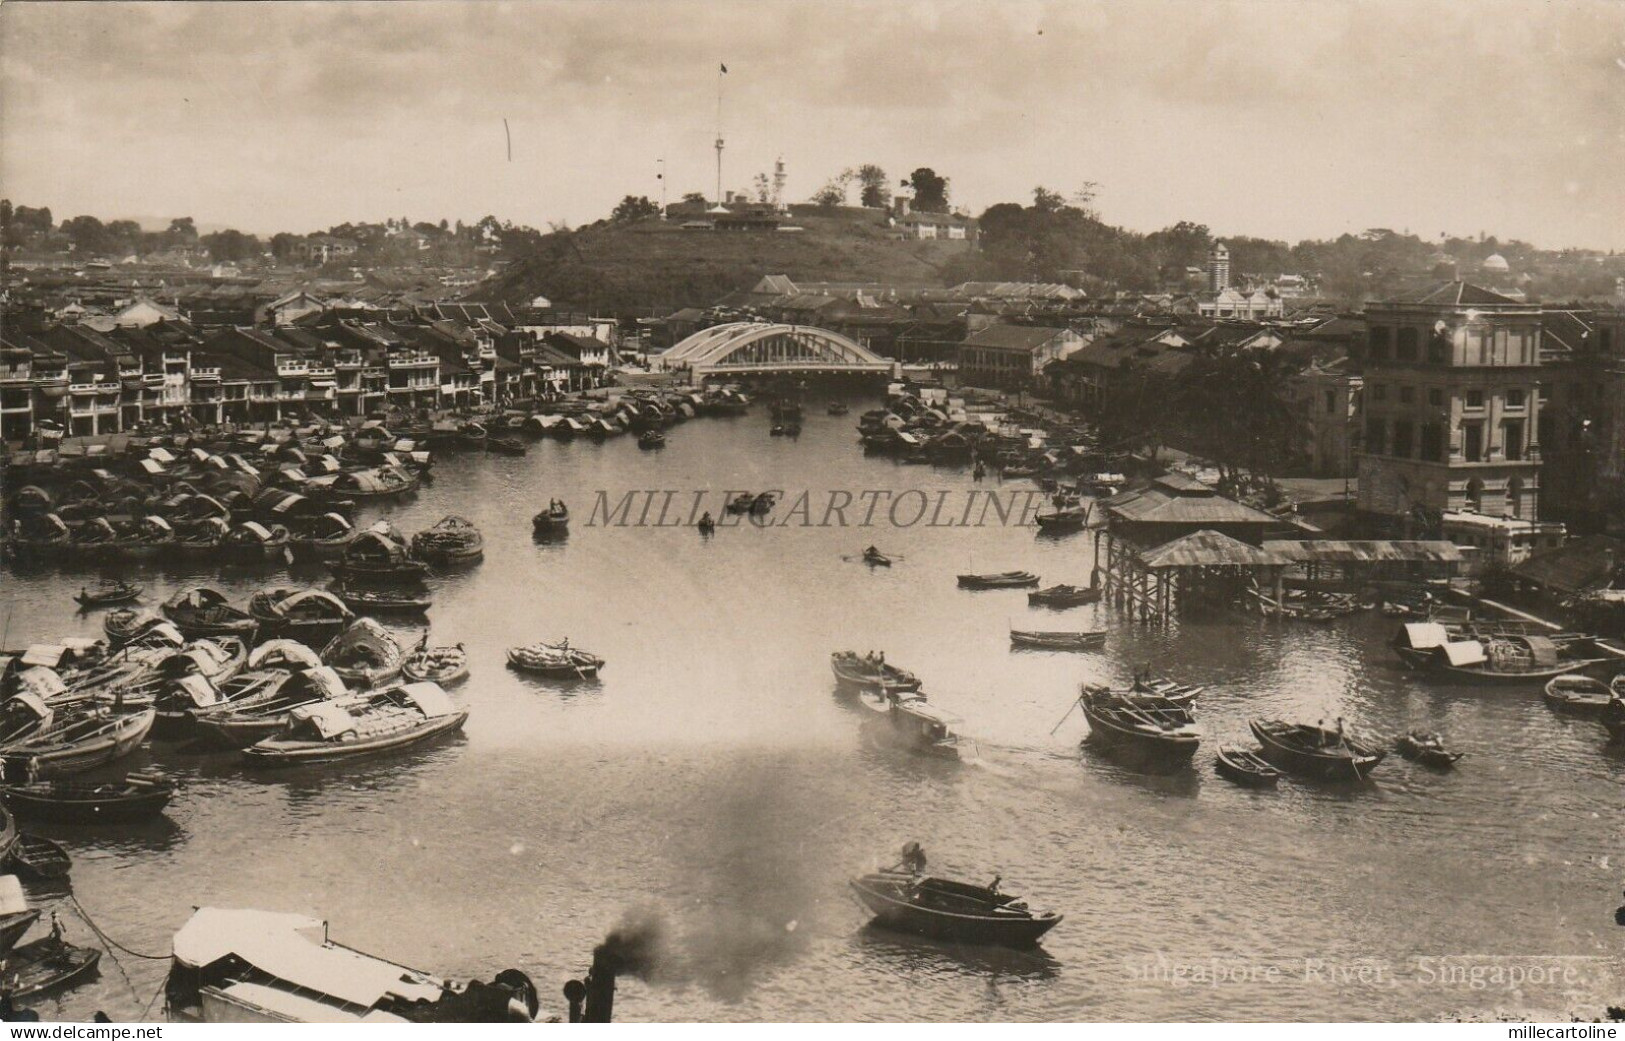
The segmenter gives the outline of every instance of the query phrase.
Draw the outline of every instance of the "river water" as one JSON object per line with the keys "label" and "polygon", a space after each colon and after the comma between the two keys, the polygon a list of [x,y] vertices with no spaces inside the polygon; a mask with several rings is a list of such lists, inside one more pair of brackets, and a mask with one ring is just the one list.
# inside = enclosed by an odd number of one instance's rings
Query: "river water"
{"label": "river water", "polygon": [[[850,418],[812,412],[799,439],[769,438],[765,415],[695,421],[673,429],[663,451],[642,451],[630,440],[534,444],[526,457],[446,454],[415,499],[364,512],[411,531],[460,512],[486,534],[485,562],[433,580],[432,643],[466,643],[474,675],[452,693],[472,711],[463,736],[400,758],[276,773],[246,773],[232,755],[195,756],[163,746],[139,753],[185,783],[164,820],[112,830],[40,826],[74,854],[74,893],[104,931],[135,952],[161,954],[194,905],[259,907],[325,916],[338,941],[453,977],[522,967],[559,1010],[558,985],[585,970],[593,945],[628,916],[664,922],[666,954],[651,981],[623,980],[616,1014],[630,1020],[1395,1019],[1572,1009],[1592,1015],[1620,997],[1622,931],[1611,922],[1621,879],[1625,757],[1605,750],[1599,725],[1550,713],[1535,690],[1427,686],[1401,671],[1384,644],[1394,624],[1370,613],[1320,628],[1225,615],[1148,630],[1094,607],[1056,613],[1027,608],[1022,591],[960,592],[956,572],[1030,568],[1050,583],[1089,581],[1090,537],[1045,540],[1018,526],[888,528],[817,526],[729,527],[704,540],[691,528],[588,525],[596,492],[709,490],[712,510],[725,489],[787,489],[781,516],[799,491],[915,490],[964,498],[968,473],[863,457]],[[872,931],[844,885],[913,838],[925,845],[933,871],[980,880],[1002,873],[1004,889],[1067,915],[1036,953],[963,950]],[[1278,792],[1243,791],[1212,774],[1210,748],[1246,739],[1248,718],[1345,719],[1366,734],[1436,727],[1469,755],[1451,775],[1390,758],[1371,787],[1354,792],[1283,782]],[[1209,685],[1198,706],[1207,741],[1192,770],[1165,778],[1136,775],[1078,744],[1087,727],[1075,713],[1051,734],[1082,681],[1125,681],[1146,662],[1178,680]],[[975,760],[951,765],[865,747],[856,711],[837,698],[826,659],[834,649],[878,650],[922,676],[931,701],[961,717]],[[100,617],[73,613],[79,575],[5,575],[10,645],[99,630]],[[53,1015],[138,1017],[156,996],[168,963],[118,954],[95,982],[41,1007]],[[504,669],[505,647],[561,635],[609,660],[599,683],[555,686]],[[1011,652],[1008,627],[1111,629],[1104,653]],[[285,575],[141,571],[151,605],[186,583],[209,580],[241,599]],[[576,517],[568,540],[535,543],[528,518],[553,495],[570,502]],[[899,559],[874,571],[852,559],[872,542]],[[70,936],[89,941],[87,927],[65,910]]]}

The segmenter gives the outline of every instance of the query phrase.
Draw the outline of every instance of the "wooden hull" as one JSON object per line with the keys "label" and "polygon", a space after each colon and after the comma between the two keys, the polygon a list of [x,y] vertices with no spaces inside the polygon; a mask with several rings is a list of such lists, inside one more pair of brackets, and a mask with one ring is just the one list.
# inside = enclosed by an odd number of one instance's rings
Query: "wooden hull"
{"label": "wooden hull", "polygon": [[156,713],[151,708],[127,717],[113,730],[86,740],[61,747],[48,748],[38,751],[23,750],[16,753],[5,753],[0,759],[30,761],[32,765],[23,768],[30,770],[32,777],[43,780],[73,776],[111,763],[133,752],[147,736],[154,724]]}
{"label": "wooden hull", "polygon": [[875,884],[867,878],[853,879],[848,883],[859,900],[875,917],[875,921],[888,928],[948,941],[1022,948],[1033,946],[1051,929],[1062,921],[1062,916],[1025,917],[960,914],[917,906],[882,885]]}
{"label": "wooden hull", "polygon": [[87,790],[78,792],[64,791],[53,795],[19,788],[6,789],[0,794],[8,808],[20,816],[56,823],[115,823],[142,819],[160,814],[173,797],[173,788],[157,787],[149,790],[126,794],[97,794]]}
{"label": "wooden hull", "polygon": [[957,577],[958,587],[970,590],[983,590],[1025,588],[1036,587],[1039,583],[1038,576],[998,577],[987,577],[967,575],[961,575]]}
{"label": "wooden hull", "polygon": [[1294,774],[1334,781],[1365,781],[1385,756],[1382,752],[1376,751],[1353,755],[1334,755],[1285,741],[1256,721],[1251,721],[1250,728],[1261,744],[1263,757],[1277,767]]}
{"label": "wooden hull", "polygon": [[467,717],[466,711],[428,722],[412,730],[375,739],[349,742],[295,742],[263,741],[245,750],[242,755],[249,764],[258,767],[281,767],[332,762],[393,753],[430,741],[461,729]]}
{"label": "wooden hull", "polygon": [[1246,787],[1265,788],[1272,788],[1277,786],[1281,773],[1273,768],[1262,771],[1232,750],[1221,748],[1215,757],[1215,773],[1229,780]]}
{"label": "wooden hull", "polygon": [[34,881],[44,881],[68,877],[72,864],[71,858],[61,846],[49,840],[31,836],[23,836],[11,857],[11,866],[21,877]]}
{"label": "wooden hull", "polygon": [[0,970],[0,988],[15,999],[64,989],[91,975],[97,968],[101,951],[76,947],[48,936],[13,949]]}
{"label": "wooden hull", "polygon": [[1085,700],[1082,705],[1083,713],[1090,727],[1088,739],[1102,748],[1134,761],[1178,767],[1189,763],[1201,744],[1199,736],[1191,735],[1154,734],[1123,725],[1096,710]]}
{"label": "wooden hull", "polygon": [[1012,646],[1021,649],[1030,649],[1064,651],[1079,651],[1100,649],[1106,643],[1106,632],[1084,633],[1045,633],[1018,631],[1012,631],[1010,635]]}
{"label": "wooden hull", "polygon": [[0,956],[3,956],[13,948],[40,916],[40,910],[34,908],[12,914],[0,915]]}
{"label": "wooden hull", "polygon": [[873,671],[857,669],[846,663],[832,660],[831,667],[838,682],[841,686],[869,693],[878,694],[884,691],[894,693],[914,693],[920,689],[921,683],[916,677],[899,675],[883,679]]}

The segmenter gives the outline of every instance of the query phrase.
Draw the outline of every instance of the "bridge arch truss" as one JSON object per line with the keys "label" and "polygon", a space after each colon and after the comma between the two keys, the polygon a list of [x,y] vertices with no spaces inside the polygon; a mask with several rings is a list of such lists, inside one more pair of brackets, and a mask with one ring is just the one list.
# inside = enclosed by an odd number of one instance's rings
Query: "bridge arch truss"
{"label": "bridge arch truss", "polygon": [[744,322],[724,324],[696,332],[664,353],[661,360],[667,369],[686,366],[698,376],[709,374],[749,374],[783,372],[869,373],[884,374],[892,372],[892,362],[842,334],[813,326]]}

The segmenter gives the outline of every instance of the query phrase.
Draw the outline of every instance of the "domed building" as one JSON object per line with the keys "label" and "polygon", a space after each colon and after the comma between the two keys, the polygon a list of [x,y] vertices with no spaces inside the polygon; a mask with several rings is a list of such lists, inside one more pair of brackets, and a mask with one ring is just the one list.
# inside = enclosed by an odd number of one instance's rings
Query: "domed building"
{"label": "domed building", "polygon": [[1497,274],[1505,274],[1509,272],[1510,266],[1506,258],[1498,253],[1494,253],[1481,262],[1481,267],[1486,273]]}

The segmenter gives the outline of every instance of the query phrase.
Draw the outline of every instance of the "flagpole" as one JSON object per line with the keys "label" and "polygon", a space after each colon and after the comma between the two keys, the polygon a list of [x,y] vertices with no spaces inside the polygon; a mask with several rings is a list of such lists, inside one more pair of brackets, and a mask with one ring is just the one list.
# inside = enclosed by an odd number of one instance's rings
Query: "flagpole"
{"label": "flagpole", "polygon": [[663,156],[657,160],[659,167],[658,179],[660,180],[661,193],[660,216],[660,220],[665,220],[667,216],[667,189],[665,173],[666,173],[666,161]]}
{"label": "flagpole", "polygon": [[716,156],[716,205],[720,207],[722,203],[722,156],[724,145],[724,141],[722,133],[722,102],[723,78],[726,73],[726,67],[724,63],[719,63],[717,87],[717,134],[715,142]]}

